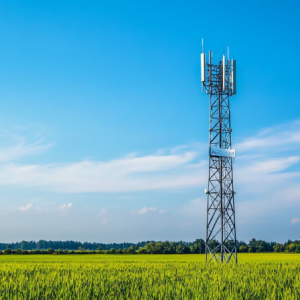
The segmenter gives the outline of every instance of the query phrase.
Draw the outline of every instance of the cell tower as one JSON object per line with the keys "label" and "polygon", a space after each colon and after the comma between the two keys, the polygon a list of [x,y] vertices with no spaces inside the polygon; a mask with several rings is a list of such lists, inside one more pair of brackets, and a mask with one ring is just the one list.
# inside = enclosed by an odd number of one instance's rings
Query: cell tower
{"label": "cell tower", "polygon": [[205,249],[206,253],[206,262],[214,261],[221,262],[229,262],[232,258],[237,264],[237,252],[236,235],[235,212],[233,178],[233,172],[232,161],[235,156],[235,150],[231,148],[231,134],[230,97],[236,94],[236,60],[229,60],[229,48],[226,61],[224,54],[222,60],[213,65],[213,59],[212,52],[209,50],[208,63],[206,61],[206,55],[203,51],[203,39],[202,41],[201,66],[201,70],[202,92],[204,88],[209,96],[210,102],[209,111],[210,111],[209,134],[209,168],[208,189],[204,189],[207,196],[207,216]]}

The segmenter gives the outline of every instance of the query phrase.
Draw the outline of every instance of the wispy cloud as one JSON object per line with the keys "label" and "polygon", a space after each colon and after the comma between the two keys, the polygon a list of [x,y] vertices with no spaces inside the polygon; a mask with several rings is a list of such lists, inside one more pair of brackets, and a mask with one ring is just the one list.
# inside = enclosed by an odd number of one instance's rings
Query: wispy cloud
{"label": "wispy cloud", "polygon": [[[142,156],[132,153],[124,157],[107,161],[94,161],[88,160],[66,164],[32,165],[24,165],[12,163],[3,163],[0,169],[0,185],[10,185],[20,187],[32,187],[49,191],[64,193],[78,193],[105,192],[112,193],[166,189],[174,191],[196,187],[206,187],[208,162],[206,155],[199,145],[182,145],[173,149],[157,151],[156,154]],[[300,158],[299,151],[293,150],[300,150],[300,121],[284,125],[265,129],[256,135],[236,144],[237,156],[234,166],[235,189],[243,196],[243,201],[263,198],[261,206],[272,199],[272,205],[276,204],[275,199],[284,193],[290,196],[284,201],[296,201],[299,189],[295,183],[300,177],[300,170],[299,166]],[[30,153],[44,150],[50,146],[45,146],[40,143],[29,145]],[[67,208],[65,203],[62,209]]]}
{"label": "wispy cloud", "polygon": [[100,214],[100,216],[102,216],[108,213],[109,212],[105,209],[101,209]]}
{"label": "wispy cloud", "polygon": [[14,161],[24,157],[29,156],[36,155],[45,152],[51,148],[53,144],[51,143],[45,143],[44,138],[40,138],[33,142],[29,142],[27,138],[11,132],[1,129],[0,130],[1,141],[0,148],[0,162],[5,162]]}
{"label": "wispy cloud", "polygon": [[144,207],[136,213],[141,214],[146,214],[150,211],[156,211],[157,208],[155,207]]}
{"label": "wispy cloud", "polygon": [[72,207],[72,203],[68,203],[70,204],[64,204],[59,207],[60,210],[66,210]]}
{"label": "wispy cloud", "polygon": [[[300,189],[299,185],[300,179],[300,122],[296,121],[291,123],[264,130],[257,135],[244,141],[236,146],[242,154],[241,158],[237,156],[234,173],[235,183],[238,215],[237,219],[246,222],[260,221],[265,220],[277,214],[281,211],[287,211],[281,214],[281,219],[286,218],[283,222],[289,222],[290,218],[288,210],[298,210],[300,205]],[[298,221],[295,217],[291,222],[294,224]]]}
{"label": "wispy cloud", "polygon": [[236,149],[240,152],[256,151],[257,150],[261,151],[267,149],[272,151],[280,151],[287,150],[300,145],[300,121],[298,120],[293,122],[283,125],[271,127],[263,130],[256,135],[245,139],[241,142],[235,145]]}
{"label": "wispy cloud", "polygon": [[300,161],[300,156],[289,156],[287,157],[271,159],[267,159],[262,161],[258,161],[254,162],[251,166],[247,168],[247,171],[253,173],[253,172],[258,173],[272,173],[281,171],[286,170],[286,169]]}
{"label": "wispy cloud", "polygon": [[32,204],[28,204],[25,206],[21,206],[17,208],[22,211],[26,211],[32,207]]}
{"label": "wispy cloud", "polygon": [[[11,158],[0,159],[0,186],[8,185],[19,188],[33,188],[46,191],[65,193],[115,193],[113,199],[121,198],[126,202],[129,198],[137,200],[139,193],[127,193],[133,191],[167,190],[173,192],[191,191],[195,187],[200,190],[198,198],[189,202],[182,198],[186,206],[176,212],[176,206],[178,202],[171,206],[164,204],[164,208],[173,213],[159,216],[166,213],[165,209],[158,208],[154,203],[136,210],[132,214],[146,218],[147,214],[162,220],[171,219],[178,213],[182,218],[178,218],[173,222],[183,229],[191,224],[205,223],[206,201],[204,190],[207,185],[207,172],[208,168],[207,145],[204,149],[198,145],[184,145],[170,149],[157,150],[153,154],[140,156],[136,153],[132,153],[123,157],[107,161],[93,161],[89,159],[83,161],[63,164],[52,163],[47,165],[37,164],[27,165],[8,162]],[[300,210],[300,145],[299,141],[300,131],[300,122],[296,121],[289,124],[266,129],[255,135],[247,138],[236,144],[237,154],[234,165],[234,186],[237,193],[235,198],[237,209],[237,224],[245,223],[260,224],[268,219],[287,224],[290,228],[295,230],[300,219],[294,217],[294,212]],[[114,209],[108,211],[104,208],[94,215],[102,226],[108,223],[107,215],[113,220],[116,213]],[[67,214],[73,204],[61,204],[59,210],[61,214]],[[55,207],[49,208],[43,207],[42,213],[57,213],[59,205],[55,202]],[[17,208],[22,211],[30,210],[31,204]],[[40,148],[38,143],[36,153],[44,151],[48,147]],[[25,202],[31,202],[36,205],[41,203],[32,199]],[[194,230],[194,226],[190,226],[187,230]],[[17,211],[14,206],[11,213]],[[69,200],[71,196],[63,196]],[[34,153],[33,149],[27,153]]]}
{"label": "wispy cloud", "polygon": [[0,184],[21,186],[26,187],[37,187],[53,191],[65,193],[104,192],[119,192],[138,191],[160,189],[176,189],[199,185],[205,178],[200,171],[207,163],[199,160],[199,154],[195,151],[188,151],[178,154],[160,155],[152,155],[140,157],[127,157],[105,162],[86,161],[61,165],[56,164],[48,165],[28,165],[6,164],[0,170]]}
{"label": "wispy cloud", "polygon": [[[233,166],[234,170],[234,188],[237,193],[235,197],[237,216],[237,222],[240,224],[260,224],[263,222],[271,221],[274,227],[274,222],[288,224],[296,224],[300,223],[300,219],[296,218],[292,219],[290,215],[292,211],[299,211],[300,207],[300,144],[298,139],[300,131],[300,122],[297,121],[281,126],[264,130],[256,136],[248,138],[243,142],[236,145],[237,153],[237,157]],[[187,205],[183,207],[182,214],[185,214],[193,220],[205,220],[206,206],[206,198],[203,191],[200,198],[190,201]],[[250,231],[249,228],[244,230]],[[249,141],[253,142],[251,145]]]}

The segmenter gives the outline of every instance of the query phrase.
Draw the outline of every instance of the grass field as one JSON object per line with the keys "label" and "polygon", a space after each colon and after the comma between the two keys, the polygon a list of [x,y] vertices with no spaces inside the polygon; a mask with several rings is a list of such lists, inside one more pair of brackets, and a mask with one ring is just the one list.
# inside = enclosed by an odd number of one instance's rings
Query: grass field
{"label": "grass field", "polygon": [[231,265],[204,264],[204,255],[64,255],[0,255],[0,299],[300,299],[300,254],[278,254],[272,253],[270,254],[239,254],[239,266]]}

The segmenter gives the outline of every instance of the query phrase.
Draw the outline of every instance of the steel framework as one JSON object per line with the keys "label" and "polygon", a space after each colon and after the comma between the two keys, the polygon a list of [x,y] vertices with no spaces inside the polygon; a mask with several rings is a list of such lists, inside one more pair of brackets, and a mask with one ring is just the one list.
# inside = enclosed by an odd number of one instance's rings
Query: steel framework
{"label": "steel framework", "polygon": [[207,208],[206,241],[205,247],[206,257],[206,262],[214,261],[221,262],[229,262],[233,259],[237,264],[237,252],[236,235],[235,212],[233,178],[233,158],[231,157],[213,155],[211,148],[218,148],[222,151],[233,151],[224,149],[231,149],[231,133],[230,98],[235,92],[235,82],[233,83],[232,77],[235,70],[235,61],[229,59],[225,62],[225,55],[222,60],[216,64],[212,64],[212,55],[210,51],[209,56],[209,62],[205,63],[205,55],[204,58],[204,79],[202,79],[203,86],[210,99],[209,146],[209,168],[208,189],[204,191],[207,195]]}

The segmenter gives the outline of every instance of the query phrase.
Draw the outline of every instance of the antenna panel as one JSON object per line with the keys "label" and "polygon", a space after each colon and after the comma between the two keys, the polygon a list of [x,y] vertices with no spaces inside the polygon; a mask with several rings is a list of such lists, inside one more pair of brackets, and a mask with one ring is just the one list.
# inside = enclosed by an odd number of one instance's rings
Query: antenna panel
{"label": "antenna panel", "polygon": [[231,82],[232,94],[236,94],[236,60],[231,60]]}
{"label": "antenna panel", "polygon": [[205,53],[201,53],[201,81],[204,82],[205,82]]}

